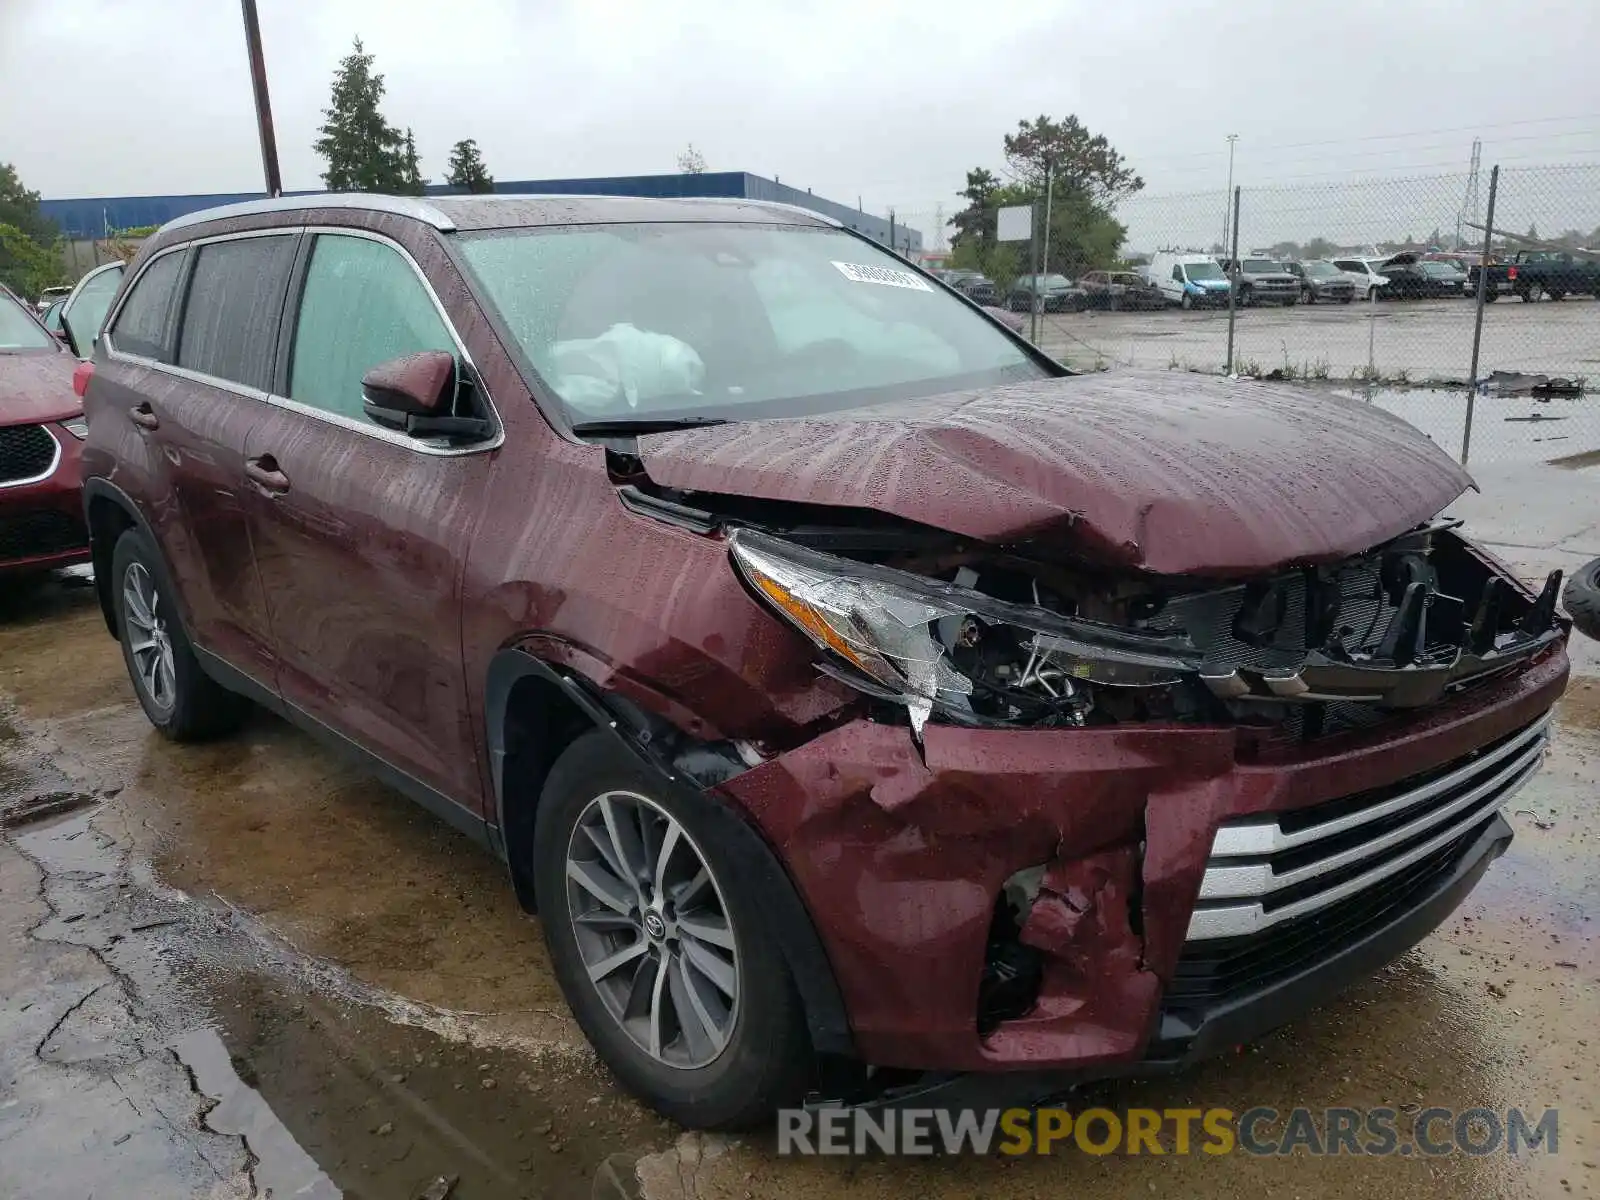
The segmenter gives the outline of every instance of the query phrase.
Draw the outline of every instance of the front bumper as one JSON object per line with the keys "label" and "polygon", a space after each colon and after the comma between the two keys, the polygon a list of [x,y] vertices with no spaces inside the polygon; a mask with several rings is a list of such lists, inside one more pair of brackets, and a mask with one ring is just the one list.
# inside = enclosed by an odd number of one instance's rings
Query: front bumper
{"label": "front bumper", "polygon": [[81,442],[57,426],[46,426],[61,449],[53,470],[45,478],[25,484],[0,484],[0,576],[31,573],[88,561],[90,556],[88,535],[83,516],[81,458]]}
{"label": "front bumper", "polygon": [[[1191,925],[1219,827],[1380,789],[1456,763],[1528,727],[1550,709],[1566,684],[1565,647],[1558,647],[1524,671],[1371,729],[1277,750],[1250,750],[1232,727],[1140,726],[1020,731],[928,726],[920,753],[903,727],[856,720],[722,784],[720,791],[748,812],[783,858],[821,937],[849,1015],[859,1055],[874,1065],[949,1072],[1042,1071],[1055,1080],[1123,1074],[1183,1062],[1266,1030],[1420,939],[1449,912],[1505,844],[1507,830],[1490,811],[1452,855],[1398,910],[1368,920],[1336,948],[1301,958],[1263,983],[1203,993],[1185,984]],[[997,898],[1015,873],[1041,866],[1045,875],[1020,940],[1043,954],[1038,996],[1027,1012],[979,1033],[977,1014]]]}

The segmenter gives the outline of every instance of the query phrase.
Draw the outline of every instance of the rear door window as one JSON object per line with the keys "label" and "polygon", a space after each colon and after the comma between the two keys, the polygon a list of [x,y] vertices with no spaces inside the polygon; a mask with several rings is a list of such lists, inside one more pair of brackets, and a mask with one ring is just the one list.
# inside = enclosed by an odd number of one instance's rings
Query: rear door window
{"label": "rear door window", "polygon": [[174,299],[181,278],[186,252],[180,250],[165,254],[153,261],[142,273],[123,303],[109,332],[117,351],[171,364],[174,323],[171,319]]}
{"label": "rear door window", "polygon": [[294,258],[297,235],[287,234],[213,242],[199,245],[185,305],[176,363],[179,367],[262,391],[270,390],[274,353],[285,288]]}
{"label": "rear door window", "polygon": [[351,419],[366,421],[362,405],[361,377],[373,367],[403,355],[430,350],[456,351],[453,339],[430,294],[409,261],[388,244],[354,236],[323,234],[317,236],[306,275],[297,316],[290,370],[289,397],[298,402]]}

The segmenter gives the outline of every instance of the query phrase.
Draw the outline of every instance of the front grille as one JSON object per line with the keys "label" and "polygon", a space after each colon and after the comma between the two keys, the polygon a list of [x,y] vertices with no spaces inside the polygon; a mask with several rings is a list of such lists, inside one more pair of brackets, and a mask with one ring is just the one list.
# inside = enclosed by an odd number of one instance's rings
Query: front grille
{"label": "front grille", "polygon": [[41,425],[0,426],[0,485],[36,478],[47,474],[56,458],[58,446],[51,434]]}
{"label": "front grille", "polygon": [[1272,816],[1246,818],[1222,824],[1216,832],[1187,937],[1190,945],[1257,936],[1325,912],[1374,889],[1387,892],[1393,880],[1483,824],[1537,771],[1548,744],[1551,716],[1546,716],[1461,760],[1385,787]]}
{"label": "front grille", "polygon": [[38,511],[11,516],[0,513],[0,563],[53,555],[86,548],[89,538],[82,521],[66,513],[57,511]]}
{"label": "front grille", "polygon": [[1168,1010],[1204,1009],[1243,994],[1255,992],[1326,958],[1403,915],[1430,894],[1438,884],[1453,871],[1492,817],[1484,817],[1464,833],[1385,880],[1382,887],[1371,887],[1311,915],[1279,924],[1261,934],[1192,943],[1186,947],[1163,999]]}

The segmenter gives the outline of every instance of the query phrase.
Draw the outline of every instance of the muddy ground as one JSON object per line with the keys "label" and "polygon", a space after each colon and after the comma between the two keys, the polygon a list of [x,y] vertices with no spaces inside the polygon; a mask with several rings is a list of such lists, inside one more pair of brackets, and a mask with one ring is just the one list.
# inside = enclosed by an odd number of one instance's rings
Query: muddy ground
{"label": "muddy ground", "polygon": [[[1425,1106],[1560,1109],[1560,1152],[1523,1157],[1358,1159],[1154,1157],[857,1161],[778,1159],[765,1139],[685,1136],[632,1103],[596,1068],[551,979],[536,921],[517,910],[500,866],[449,829],[263,714],[234,739],[203,747],[171,747],[147,728],[88,587],[62,578],[31,594],[0,599],[0,1170],[0,1198],[348,1195],[407,1200],[454,1184],[453,1197],[833,1197],[1257,1196],[1562,1197],[1600,1191],[1600,946],[1596,819],[1600,803],[1600,656],[1584,643],[1547,768],[1513,805],[1517,840],[1461,911],[1413,953],[1311,1017],[1178,1078],[1119,1084],[1094,1094],[1112,1107],[1397,1106],[1405,1118]],[[1499,480],[1467,504],[1508,559],[1529,576],[1600,553],[1599,469]]]}

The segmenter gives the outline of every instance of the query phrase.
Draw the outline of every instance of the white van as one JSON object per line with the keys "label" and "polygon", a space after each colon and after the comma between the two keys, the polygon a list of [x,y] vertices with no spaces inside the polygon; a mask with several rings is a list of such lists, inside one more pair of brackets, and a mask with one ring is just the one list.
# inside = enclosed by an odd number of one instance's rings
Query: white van
{"label": "white van", "polygon": [[1230,285],[1227,276],[1215,259],[1204,254],[1159,252],[1154,256],[1147,270],[1150,281],[1158,287],[1168,303],[1177,304],[1186,309],[1209,305],[1227,305]]}

